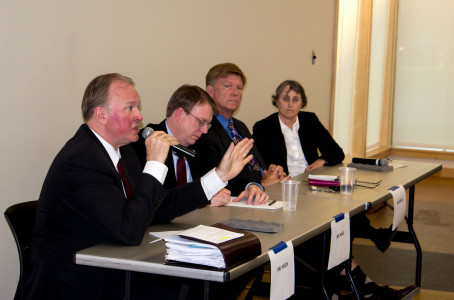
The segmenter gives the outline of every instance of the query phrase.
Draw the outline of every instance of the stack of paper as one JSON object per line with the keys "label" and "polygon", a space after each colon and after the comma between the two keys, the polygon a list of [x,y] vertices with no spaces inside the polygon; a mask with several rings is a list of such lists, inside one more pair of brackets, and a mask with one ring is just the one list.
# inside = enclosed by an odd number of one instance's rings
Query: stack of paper
{"label": "stack of paper", "polygon": [[261,247],[260,242],[256,236],[250,232],[242,231],[219,223],[211,226],[200,225],[191,229],[180,232],[176,235],[164,238],[167,250],[166,255],[166,260],[202,265],[218,268],[227,268],[261,254]]}
{"label": "stack of paper", "polygon": [[244,236],[244,234],[229,231],[222,229],[209,226],[200,225],[196,227],[179,233],[179,235],[175,235],[164,239],[167,247],[166,259],[169,260],[204,265],[219,268],[225,268],[226,266],[223,254],[217,245],[224,242]]}
{"label": "stack of paper", "polygon": [[220,250],[216,246],[187,239],[177,236],[173,236],[165,239],[166,243],[167,250],[166,257],[167,260],[183,262],[189,263],[209,266],[217,268],[225,268],[225,262],[222,254]]}

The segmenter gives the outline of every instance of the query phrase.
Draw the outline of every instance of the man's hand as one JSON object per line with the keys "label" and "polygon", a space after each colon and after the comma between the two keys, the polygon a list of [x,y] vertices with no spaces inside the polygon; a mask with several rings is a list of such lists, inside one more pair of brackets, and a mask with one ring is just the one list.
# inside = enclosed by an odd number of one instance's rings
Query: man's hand
{"label": "man's hand", "polygon": [[164,163],[168,155],[170,145],[177,145],[178,143],[177,139],[173,136],[169,135],[162,131],[154,131],[151,136],[145,139],[146,152],[146,161],[158,161]]}
{"label": "man's hand", "polygon": [[264,170],[261,182],[261,185],[265,187],[281,181],[282,180],[287,180],[290,178],[284,171],[282,167],[282,166],[271,164],[268,169],[269,170]]}
{"label": "man's hand", "polygon": [[212,197],[210,206],[222,206],[225,204],[229,203],[231,198],[231,191],[225,188],[224,188]]}
{"label": "man's hand", "polygon": [[248,155],[252,147],[253,143],[252,139],[245,138],[239,142],[235,146],[232,142],[223,157],[216,171],[218,175],[223,182],[227,181],[233,178],[241,172],[244,167],[252,158],[252,154]]}
{"label": "man's hand", "polygon": [[321,159],[317,159],[317,160],[307,167],[306,166],[305,172],[310,171],[317,168],[322,167],[326,162],[325,160]]}
{"label": "man's hand", "polygon": [[254,203],[252,204],[256,205],[265,203],[269,199],[269,195],[263,191],[257,185],[251,184],[248,188],[248,189],[242,192],[237,198],[233,199],[233,201],[237,202],[244,198],[248,198],[248,204]]}

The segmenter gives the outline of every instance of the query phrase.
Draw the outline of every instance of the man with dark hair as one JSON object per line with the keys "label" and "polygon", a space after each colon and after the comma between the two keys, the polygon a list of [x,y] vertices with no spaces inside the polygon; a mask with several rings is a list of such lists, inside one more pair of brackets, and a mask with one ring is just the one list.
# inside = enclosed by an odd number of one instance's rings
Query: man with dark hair
{"label": "man with dark hair", "polygon": [[[218,163],[211,158],[209,146],[200,138],[209,131],[213,115],[217,110],[216,106],[209,94],[198,86],[192,85],[183,85],[176,90],[171,97],[168,103],[166,111],[166,119],[159,124],[154,124],[150,123],[145,127],[150,127],[156,130],[163,131],[175,137],[181,145],[190,149],[196,149],[196,156],[194,157],[181,155],[171,150],[165,162],[169,172],[163,185],[167,188],[172,188],[190,182],[198,180]],[[207,200],[211,200],[211,206],[220,206],[230,201],[230,191],[226,189],[222,189],[219,193],[215,194],[206,192]],[[142,135],[139,133],[139,141],[132,145],[144,165],[145,149]],[[257,204],[265,202],[269,197],[265,194],[261,198],[257,198]],[[246,192],[243,192],[238,199],[249,196]],[[208,190],[210,186],[208,184],[203,188]]]}
{"label": "man with dark hair", "polygon": [[[166,112],[166,119],[157,125],[151,123],[145,126],[156,130],[163,131],[177,138],[179,144],[192,150],[196,149],[195,157],[181,155],[173,150],[169,151],[165,164],[169,170],[163,186],[168,189],[188,183],[200,181],[204,179],[206,172],[213,168],[216,164],[211,158],[210,149],[200,138],[209,131],[213,115],[217,110],[215,103],[206,91],[195,85],[183,85],[174,92],[167,105]],[[212,283],[211,288],[212,294],[216,294],[216,299],[235,299],[244,288],[256,275],[257,271],[253,270],[228,283]],[[206,196],[205,201],[202,205],[221,206],[229,202],[231,194],[229,190],[225,188],[215,194],[209,192],[211,184],[202,184]],[[131,144],[144,165],[145,162],[146,150],[144,146],[142,134],[139,134],[139,140]],[[257,198],[256,204],[264,203],[269,197],[264,193],[262,198]],[[237,198],[238,200],[248,196],[247,191],[243,191]],[[148,275],[140,276],[143,282],[149,281]],[[192,284],[192,291],[195,284]]]}
{"label": "man with dark hair", "polygon": [[[201,183],[197,182],[166,191],[162,184],[168,170],[164,163],[170,146],[178,144],[177,139],[161,131],[155,132],[144,141],[146,149],[146,162],[143,169],[133,149],[127,144],[138,141],[139,125],[143,118],[139,110],[141,100],[132,80],[119,74],[114,73],[99,76],[92,80],[86,89],[82,103],[83,118],[85,122],[59,152],[49,169],[39,198],[30,256],[30,272],[25,275],[25,282],[22,294],[24,299],[122,299],[124,295],[124,271],[75,265],[72,258],[77,251],[105,242],[117,242],[128,245],[140,245],[147,228],[156,216],[167,221],[207,203]],[[228,180],[236,176],[250,159],[251,141],[246,141],[240,145],[231,146],[217,169],[209,173],[211,188],[214,194],[223,188]]]}

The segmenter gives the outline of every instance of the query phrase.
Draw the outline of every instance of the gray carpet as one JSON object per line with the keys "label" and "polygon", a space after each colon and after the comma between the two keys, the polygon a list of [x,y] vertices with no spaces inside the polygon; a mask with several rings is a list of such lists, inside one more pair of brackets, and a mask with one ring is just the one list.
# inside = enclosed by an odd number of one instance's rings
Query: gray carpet
{"label": "gray carpet", "polygon": [[[396,286],[406,286],[414,284],[415,278],[416,254],[415,250],[406,250],[389,248],[384,254],[372,246],[354,244],[352,249],[356,260],[367,275],[379,284],[386,284]],[[423,252],[421,287],[425,289],[454,292],[454,255],[430,252]]]}

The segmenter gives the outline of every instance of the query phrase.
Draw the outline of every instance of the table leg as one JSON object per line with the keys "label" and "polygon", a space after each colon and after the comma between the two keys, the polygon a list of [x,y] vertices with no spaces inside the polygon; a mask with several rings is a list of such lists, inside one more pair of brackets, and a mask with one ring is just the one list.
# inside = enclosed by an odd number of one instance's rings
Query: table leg
{"label": "table leg", "polygon": [[351,262],[352,258],[351,253],[351,247],[350,249],[350,258],[346,261],[344,265],[345,267],[346,275],[350,284],[355,295],[358,300],[362,299],[360,296],[355,283],[353,277],[351,273]]}
{"label": "table leg", "polygon": [[325,269],[327,265],[327,264],[325,261],[325,259],[327,255],[327,248],[326,250],[327,244],[326,246],[327,242],[326,241],[328,237],[327,232],[326,230],[323,234],[323,239],[322,256],[321,275],[321,285],[323,293],[325,296],[327,300],[329,300],[330,299],[326,289],[325,282]]}
{"label": "table leg", "polygon": [[124,299],[127,300],[131,299],[130,298],[130,294],[131,276],[131,272],[129,271],[125,271],[125,295]]}
{"label": "table leg", "polygon": [[209,299],[210,289],[210,282],[207,280],[205,280],[204,283],[204,299],[207,300]]}
{"label": "table leg", "polygon": [[413,227],[414,204],[415,186],[413,186],[409,188],[409,198],[408,215],[407,220],[408,230],[413,240],[413,243],[415,247],[416,251],[416,265],[415,284],[419,287],[421,286],[421,282],[422,256],[422,250]]}

